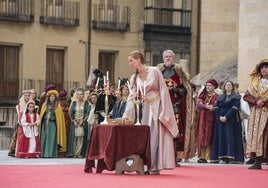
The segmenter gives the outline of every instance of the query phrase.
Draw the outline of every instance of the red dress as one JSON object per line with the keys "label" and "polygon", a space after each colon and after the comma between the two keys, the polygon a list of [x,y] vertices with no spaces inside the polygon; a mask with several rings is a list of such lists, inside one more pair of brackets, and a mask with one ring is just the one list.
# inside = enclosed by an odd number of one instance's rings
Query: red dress
{"label": "red dress", "polygon": [[29,123],[36,123],[38,124],[39,119],[39,115],[36,113],[31,114],[27,113],[22,115],[20,124],[18,126],[18,132],[16,152],[16,157],[21,158],[32,158],[39,157],[41,153],[40,146],[40,140],[38,134],[38,129],[37,125],[33,127],[29,127]]}

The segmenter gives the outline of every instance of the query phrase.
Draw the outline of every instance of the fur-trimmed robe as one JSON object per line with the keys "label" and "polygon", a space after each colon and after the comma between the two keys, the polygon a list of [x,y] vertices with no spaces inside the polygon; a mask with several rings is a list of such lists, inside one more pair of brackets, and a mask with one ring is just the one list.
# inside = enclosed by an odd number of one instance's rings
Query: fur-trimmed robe
{"label": "fur-trimmed robe", "polygon": [[[196,109],[195,104],[193,98],[193,94],[192,87],[189,80],[190,77],[188,73],[184,71],[180,65],[175,63],[174,64],[174,69],[179,78],[179,83],[181,84],[186,88],[187,92],[185,99],[186,105],[186,112],[182,113],[185,114],[184,121],[182,122],[185,122],[184,129],[184,141],[183,152],[180,157],[187,159],[191,158],[195,156],[196,140],[196,126],[194,121],[195,119],[196,113]],[[156,66],[161,70],[159,71],[163,72],[165,68],[163,63],[161,63]]]}

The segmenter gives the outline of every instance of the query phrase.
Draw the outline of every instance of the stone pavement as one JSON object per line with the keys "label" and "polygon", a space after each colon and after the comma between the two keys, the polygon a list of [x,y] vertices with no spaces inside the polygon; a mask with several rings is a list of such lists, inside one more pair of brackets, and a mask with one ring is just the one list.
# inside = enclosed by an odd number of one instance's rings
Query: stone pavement
{"label": "stone pavement", "polygon": [[[0,165],[27,165],[25,164],[34,165],[79,165],[84,165],[85,163],[85,158],[17,158],[8,156],[8,150],[0,150]],[[245,165],[243,164],[210,164],[212,163],[203,164],[197,163],[197,157],[195,157],[186,162],[186,161],[182,160],[184,161],[180,162],[181,165],[236,165],[234,166],[241,165]]]}
{"label": "stone pavement", "polygon": [[8,150],[0,150],[0,165],[24,165],[28,164],[33,165],[58,165],[62,164],[67,165],[84,165],[85,163],[85,158],[16,158],[8,156]]}
{"label": "stone pavement", "polygon": [[[85,158],[17,158],[8,156],[8,150],[0,150],[0,165],[24,165],[28,164],[33,165],[56,165],[60,164],[69,165],[84,165],[85,163]],[[187,163],[191,164],[197,164],[197,158],[192,158],[194,159],[190,159]],[[182,162],[182,163],[187,164],[183,162]]]}

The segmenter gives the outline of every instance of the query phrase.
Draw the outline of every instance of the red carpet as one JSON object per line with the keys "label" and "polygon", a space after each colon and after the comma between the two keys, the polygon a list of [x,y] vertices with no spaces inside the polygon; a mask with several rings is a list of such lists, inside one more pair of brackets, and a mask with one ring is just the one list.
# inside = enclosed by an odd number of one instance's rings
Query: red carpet
{"label": "red carpet", "polygon": [[139,188],[168,188],[172,187],[191,188],[203,187],[208,188],[246,188],[251,187],[258,188],[267,187],[268,170],[266,165],[263,170],[248,170],[246,166],[197,165],[194,165],[182,164],[182,166],[175,169],[161,172],[161,175],[139,175],[135,173],[131,174],[116,175],[114,172],[105,171],[101,174],[88,174],[83,172],[83,165],[0,165],[0,187],[3,188],[56,188],[81,188],[85,187],[92,188]]}

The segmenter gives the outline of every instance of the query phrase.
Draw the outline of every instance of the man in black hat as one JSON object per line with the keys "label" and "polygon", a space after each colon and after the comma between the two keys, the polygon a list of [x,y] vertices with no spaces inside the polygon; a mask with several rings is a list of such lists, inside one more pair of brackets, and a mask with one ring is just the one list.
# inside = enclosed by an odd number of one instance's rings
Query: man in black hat
{"label": "man in black hat", "polygon": [[268,141],[268,110],[267,112],[268,106],[268,59],[263,59],[256,65],[253,71],[250,75],[250,85],[243,98],[244,100],[248,102],[251,107],[251,110],[249,118],[248,127],[248,135],[246,152],[249,157],[254,158],[255,162],[249,169],[262,169],[261,164],[264,160],[267,160],[268,154],[268,147],[267,149]]}

